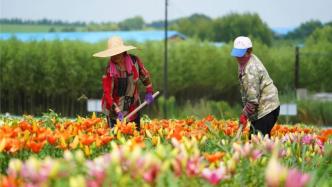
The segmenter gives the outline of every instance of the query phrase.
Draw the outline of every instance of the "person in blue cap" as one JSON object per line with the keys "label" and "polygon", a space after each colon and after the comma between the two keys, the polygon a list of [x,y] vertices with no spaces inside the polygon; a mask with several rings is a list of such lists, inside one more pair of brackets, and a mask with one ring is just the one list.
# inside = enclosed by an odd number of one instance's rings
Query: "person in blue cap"
{"label": "person in blue cap", "polygon": [[257,56],[252,53],[253,49],[252,43],[249,37],[239,36],[234,41],[234,46],[231,52],[231,56],[235,57],[238,63],[238,76],[240,83],[240,90],[242,98],[243,108],[239,120],[239,124],[243,124],[243,130],[246,126],[249,119],[251,123],[250,130],[250,134],[256,134],[260,132],[264,135],[270,135],[271,131],[277,120],[279,115],[280,105],[277,89],[264,66]]}

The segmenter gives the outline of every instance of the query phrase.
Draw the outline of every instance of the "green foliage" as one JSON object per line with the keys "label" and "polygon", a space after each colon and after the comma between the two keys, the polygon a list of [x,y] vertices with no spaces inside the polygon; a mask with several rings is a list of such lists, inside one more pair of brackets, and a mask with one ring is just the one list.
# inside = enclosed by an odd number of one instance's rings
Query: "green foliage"
{"label": "green foliage", "polygon": [[288,33],[285,37],[285,38],[290,39],[296,40],[303,41],[307,38],[306,37],[310,36],[316,29],[324,27],[323,26],[323,24],[319,21],[315,20],[311,20],[303,23],[293,31]]}
{"label": "green foliage", "polygon": [[19,18],[13,18],[9,19],[5,18],[1,18],[0,20],[0,24],[4,24],[21,25],[54,25],[71,26],[85,26],[85,23],[83,22],[70,22],[70,23],[65,21],[57,20],[50,20],[45,18],[38,20],[27,20],[25,19],[23,20]]}
{"label": "green foliage", "polygon": [[331,62],[332,54],[332,26],[327,26],[320,29],[318,29],[306,40],[304,48],[300,49],[300,75],[301,77],[300,82],[300,86],[308,88],[311,90],[318,90],[330,92],[332,91],[332,86],[330,78],[323,78],[326,77],[330,77],[332,70]]}
{"label": "green foliage", "polygon": [[143,27],[145,24],[144,19],[140,16],[134,16],[136,17],[126,19],[118,24],[121,31],[122,30],[139,30],[143,29]]}
{"label": "green foliage", "polygon": [[[249,14],[251,13],[240,14],[232,13],[225,16],[213,19],[201,14],[194,14],[188,17],[181,18],[170,22],[170,28],[178,31],[188,36],[192,37],[196,37],[201,40],[229,42],[234,40],[234,38],[240,35],[251,36],[268,45],[272,45],[273,34],[270,28],[260,18],[257,14]],[[155,22],[154,25],[159,26],[158,22]]]}
{"label": "green foliage", "polygon": [[[41,114],[48,110],[36,107],[32,104],[32,98],[47,97],[43,99],[51,101],[60,97],[60,103],[64,103],[64,110],[47,105],[57,112],[62,111],[62,115],[68,115],[68,111],[74,111],[74,104],[79,102],[82,94],[89,98],[101,98],[101,77],[104,72],[108,59],[93,58],[92,54],[105,48],[105,41],[95,44],[73,41],[58,41],[22,42],[15,39],[0,41],[1,69],[0,68],[1,88],[2,92],[1,97],[7,108],[18,106],[22,108],[19,113],[23,113],[29,107]],[[191,39],[184,41],[169,43],[168,79],[169,95],[175,97],[177,107],[185,106],[189,99],[188,111],[193,105],[204,108],[205,104],[197,104],[202,99],[206,100],[227,101],[232,107],[240,103],[239,83],[237,76],[237,63],[230,55],[232,43],[228,43],[221,47],[217,47],[210,43]],[[314,92],[321,91],[331,92],[332,88],[330,83],[332,71],[330,64],[332,49],[331,41],[332,31],[331,27],[325,26],[324,28],[316,30],[307,40],[304,47],[300,49],[300,85]],[[294,45],[281,45],[269,47],[258,39],[253,38],[254,52],[263,63],[277,87],[281,96],[293,90],[294,81]],[[141,59],[151,73],[154,89],[162,91],[163,87],[164,43],[151,41],[143,43],[128,42],[143,50],[133,50]],[[20,97],[22,101],[27,100],[27,104],[19,105],[14,103],[20,101]],[[220,113],[213,109],[212,113],[221,117]],[[210,109],[215,104],[208,104]],[[157,114],[163,114],[157,109]],[[77,116],[77,111],[71,113]],[[178,116],[179,112],[173,112]],[[86,103],[82,103],[84,108]],[[200,110],[205,114],[204,110]]]}
{"label": "green foliage", "polygon": [[109,22],[107,23],[101,23],[99,24],[95,23],[91,23],[86,26],[84,30],[89,31],[112,31],[119,30],[119,28],[118,24]]}
{"label": "green foliage", "polygon": [[[103,64],[99,62],[91,55],[93,51],[97,51],[97,45],[93,46],[84,42],[60,41],[48,42],[44,41],[38,42],[29,42],[25,43],[14,39],[0,42],[1,50],[1,88],[2,92],[1,96],[2,101],[13,102],[14,98],[20,97],[23,101],[27,99],[29,103],[19,103],[19,105],[23,105],[26,111],[30,105],[33,110],[28,113],[42,113],[47,110],[43,109],[37,112],[33,103],[32,97],[48,97],[50,101],[56,97],[61,97],[68,100],[66,108],[70,108],[69,101],[75,101],[80,96],[85,93],[92,97],[99,97],[101,88],[100,80],[103,73]],[[12,108],[6,112],[13,112]]]}
{"label": "green foliage", "polygon": [[233,119],[238,118],[241,111],[240,105],[230,106],[226,101],[211,101],[213,100],[208,101],[202,99],[196,102],[192,102],[189,100],[183,103],[176,102],[174,95],[167,100],[164,99],[164,97],[159,97],[156,104],[160,113],[156,113],[154,110],[150,114],[151,117],[157,117],[162,115],[164,104],[166,104],[167,110],[167,117],[171,119],[181,118],[185,118],[189,116],[192,116],[196,118],[203,118],[208,115],[212,115],[219,119]]}
{"label": "green foliage", "polygon": [[27,24],[0,24],[0,32],[59,32],[63,31],[65,32],[72,31],[70,32],[77,31],[81,31],[86,27],[80,26],[74,26],[56,25],[45,25]]}
{"label": "green foliage", "polygon": [[312,124],[332,124],[332,102],[330,101],[316,101],[306,100],[302,100],[297,102],[298,104],[299,112],[298,116],[299,120],[303,123]]}
{"label": "green foliage", "polygon": [[187,18],[181,18],[177,20],[173,21],[173,23],[171,23],[171,25],[170,29],[178,31],[192,37],[197,37],[203,40],[214,40],[213,22],[214,21],[210,18],[204,15],[200,14],[194,14]]}
{"label": "green foliage", "polygon": [[222,41],[226,42],[233,41],[235,37],[242,35],[243,36],[251,36],[259,40],[267,45],[271,45],[272,43],[273,34],[271,30],[267,25],[267,24],[263,22],[257,14],[249,14],[251,13],[239,14],[234,13],[218,18],[214,21],[214,30],[215,36],[214,41]]}

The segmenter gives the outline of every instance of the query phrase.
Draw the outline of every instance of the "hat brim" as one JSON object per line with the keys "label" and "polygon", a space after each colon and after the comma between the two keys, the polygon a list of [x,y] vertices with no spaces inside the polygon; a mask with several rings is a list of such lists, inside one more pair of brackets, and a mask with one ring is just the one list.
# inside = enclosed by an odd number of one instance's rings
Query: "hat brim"
{"label": "hat brim", "polygon": [[248,49],[241,49],[233,48],[231,52],[231,56],[238,57],[243,57],[245,54],[247,50]]}
{"label": "hat brim", "polygon": [[114,56],[116,55],[124,52],[127,51],[134,49],[136,49],[136,47],[132,46],[120,46],[122,47],[107,49],[103,51],[93,54],[94,57],[101,57],[101,58]]}

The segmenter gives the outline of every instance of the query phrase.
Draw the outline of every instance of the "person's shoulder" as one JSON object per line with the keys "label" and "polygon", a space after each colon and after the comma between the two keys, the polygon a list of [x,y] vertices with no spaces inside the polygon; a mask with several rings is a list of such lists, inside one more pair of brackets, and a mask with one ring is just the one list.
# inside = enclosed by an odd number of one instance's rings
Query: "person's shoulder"
{"label": "person's shoulder", "polygon": [[257,55],[252,54],[252,58],[251,59],[253,66],[254,66],[259,69],[263,68],[264,66],[260,59],[256,56]]}
{"label": "person's shoulder", "polygon": [[137,56],[133,54],[129,54],[129,55],[131,59],[134,64],[138,61],[139,61],[139,60],[138,56]]}
{"label": "person's shoulder", "polygon": [[251,60],[256,63],[259,62],[261,62],[259,58],[254,54],[251,54]]}
{"label": "person's shoulder", "polygon": [[260,64],[259,66],[259,61],[257,61],[257,57],[256,56],[252,54],[251,59],[250,57],[248,64],[247,62],[246,68],[247,72],[253,73],[258,71],[260,68],[259,69]]}
{"label": "person's shoulder", "polygon": [[247,64],[248,69],[249,68],[253,68],[257,66],[257,57],[256,56],[252,54]]}

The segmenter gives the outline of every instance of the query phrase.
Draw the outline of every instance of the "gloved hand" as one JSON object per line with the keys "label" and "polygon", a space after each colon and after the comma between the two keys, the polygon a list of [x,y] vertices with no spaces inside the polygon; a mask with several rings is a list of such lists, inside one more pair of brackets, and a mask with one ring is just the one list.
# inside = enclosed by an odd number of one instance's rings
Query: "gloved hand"
{"label": "gloved hand", "polygon": [[146,93],[145,97],[145,101],[146,101],[148,105],[152,103],[154,100],[152,93],[148,92],[149,93]]}
{"label": "gloved hand", "polygon": [[124,116],[119,107],[116,106],[115,111],[117,115],[117,119],[122,122],[124,118]]}
{"label": "gloved hand", "polygon": [[117,113],[118,117],[117,116],[118,120],[122,122],[124,118],[123,113],[121,111]]}
{"label": "gloved hand", "polygon": [[243,129],[245,129],[248,121],[247,117],[243,114],[241,114],[239,120],[239,125],[242,124],[243,125]]}

